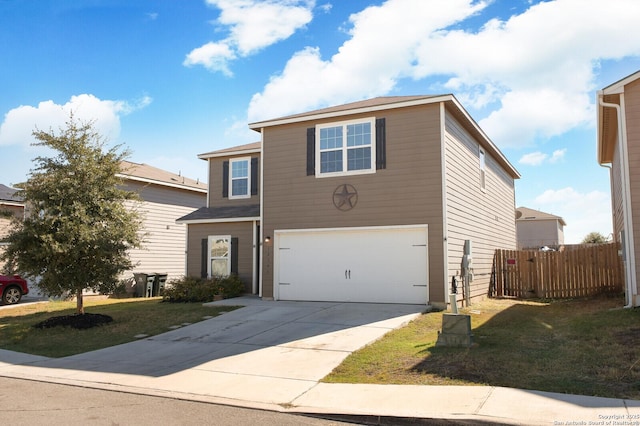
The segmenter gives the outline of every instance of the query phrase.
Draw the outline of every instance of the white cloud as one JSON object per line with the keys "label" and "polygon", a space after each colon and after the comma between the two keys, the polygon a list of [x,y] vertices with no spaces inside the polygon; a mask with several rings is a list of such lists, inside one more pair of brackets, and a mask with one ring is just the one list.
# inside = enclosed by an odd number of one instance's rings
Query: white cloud
{"label": "white cloud", "polygon": [[183,63],[185,66],[202,65],[210,71],[219,71],[228,76],[232,76],[232,73],[228,67],[228,62],[236,58],[236,56],[232,49],[226,41],[220,42],[210,42],[198,48],[194,49],[188,54]]}
{"label": "white cloud", "polygon": [[379,6],[371,6],[358,13],[351,15],[349,19],[352,26],[349,32],[351,38],[343,44],[330,60],[323,60],[318,48],[308,47],[294,54],[280,75],[273,77],[261,93],[254,95],[249,106],[248,119],[253,121],[296,112],[315,107],[386,94],[392,90],[399,78],[409,76],[416,57],[416,51],[422,41],[437,30],[467,18],[483,8],[485,3],[474,3],[469,0],[390,0]]}
{"label": "white cloud", "polygon": [[457,29],[469,18],[483,12],[488,2],[468,0],[389,0],[378,6],[371,6],[350,17],[350,38],[329,59],[324,59],[318,48],[308,47],[292,55],[280,74],[272,77],[261,93],[254,94],[248,110],[249,122],[338,103],[387,94],[404,78],[419,80],[445,76],[448,80],[442,87],[454,90],[465,106],[475,108],[491,107],[494,111],[478,123],[499,146],[523,147],[592,122],[594,114],[593,104],[594,72],[600,60],[617,59],[640,54],[640,46],[634,36],[640,16],[637,0],[558,0],[541,2],[504,21],[487,16],[484,25],[476,31]]}
{"label": "white cloud", "polygon": [[537,151],[532,153],[526,154],[520,158],[519,163],[526,165],[535,166],[541,165],[548,156],[541,152]]}
{"label": "white cloud", "polygon": [[216,22],[220,25],[229,29],[229,37],[216,42],[210,42],[190,52],[184,62],[185,66],[202,65],[211,71],[220,71],[227,75],[232,74],[229,68],[229,62],[239,57],[246,57],[264,48],[287,38],[312,20],[312,10],[315,5],[315,0],[207,0],[208,4],[218,8],[221,12]]}
{"label": "white cloud", "polygon": [[593,191],[585,193],[581,193],[570,187],[559,189],[548,189],[534,199],[535,208],[545,212],[563,217],[567,225],[564,229],[565,233],[565,243],[570,244],[579,243],[589,232],[596,231],[606,236],[611,233],[612,225],[610,201],[609,195],[600,191]]}
{"label": "white cloud", "polygon": [[555,163],[560,161],[563,160],[567,150],[565,149],[561,149],[559,150],[555,150],[549,160],[551,163]]}
{"label": "white cloud", "polygon": [[5,115],[4,120],[0,126],[0,145],[22,145],[27,146],[34,142],[32,132],[37,129],[45,131],[52,129],[56,131],[64,126],[73,112],[74,117],[82,121],[95,121],[94,128],[104,137],[108,139],[116,139],[120,132],[120,117],[129,114],[150,104],[152,99],[146,96],[132,103],[124,101],[102,100],[90,94],[73,95],[67,103],[60,105],[50,100],[41,102],[36,106],[25,105],[14,108]]}
{"label": "white cloud", "polygon": [[567,150],[565,149],[554,150],[550,157],[548,154],[538,151],[532,152],[524,155],[520,158],[519,163],[530,166],[537,166],[541,165],[546,162],[552,163],[556,163],[564,159],[564,156]]}

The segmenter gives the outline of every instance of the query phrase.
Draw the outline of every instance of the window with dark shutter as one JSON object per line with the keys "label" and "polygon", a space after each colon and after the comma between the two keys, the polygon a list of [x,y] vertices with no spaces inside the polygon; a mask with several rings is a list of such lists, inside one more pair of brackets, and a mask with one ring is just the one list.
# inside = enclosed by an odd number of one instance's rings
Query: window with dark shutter
{"label": "window with dark shutter", "polygon": [[377,118],[376,121],[376,169],[386,169],[386,123],[385,118]]}
{"label": "window with dark shutter", "polygon": [[258,169],[259,159],[256,157],[252,158],[251,159],[251,170],[250,175],[251,173],[251,195],[257,195],[258,193],[258,181],[259,183],[258,174]]}
{"label": "window with dark shutter", "polygon": [[307,131],[307,176],[315,175],[315,128],[308,128]]}
{"label": "window with dark shutter", "polygon": [[228,198],[229,186],[229,161],[224,161],[223,164],[222,188],[222,197],[224,198]]}
{"label": "window with dark shutter", "polygon": [[204,237],[201,241],[201,278],[207,278],[208,274],[208,239]]}
{"label": "window with dark shutter", "polygon": [[238,238],[236,237],[232,237],[231,240],[231,264],[230,268],[232,274],[238,274]]}

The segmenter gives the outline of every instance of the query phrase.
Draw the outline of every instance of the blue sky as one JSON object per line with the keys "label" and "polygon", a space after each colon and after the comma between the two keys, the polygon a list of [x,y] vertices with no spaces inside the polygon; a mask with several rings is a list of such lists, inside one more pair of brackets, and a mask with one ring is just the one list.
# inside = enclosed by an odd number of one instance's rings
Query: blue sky
{"label": "blue sky", "polygon": [[577,243],[590,231],[611,234],[611,219],[608,171],[596,164],[595,92],[640,69],[640,38],[636,27],[640,19],[640,4],[635,0],[559,0],[543,2],[523,0],[390,0],[386,1],[332,0],[1,0],[0,11],[0,182],[9,186],[27,179],[33,157],[44,152],[31,146],[33,129],[61,128],[72,110],[79,119],[95,121],[96,129],[112,143],[122,144],[133,152],[129,159],[206,181],[206,162],[197,159],[197,154],[259,140],[259,134],[248,130],[247,123],[377,96],[453,93],[523,176],[516,184],[516,205],[533,208],[564,217],[566,242]]}

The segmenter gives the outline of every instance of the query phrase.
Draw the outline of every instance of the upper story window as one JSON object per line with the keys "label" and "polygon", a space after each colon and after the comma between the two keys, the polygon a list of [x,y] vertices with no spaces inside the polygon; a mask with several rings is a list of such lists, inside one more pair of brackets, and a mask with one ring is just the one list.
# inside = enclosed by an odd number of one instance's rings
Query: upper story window
{"label": "upper story window", "polygon": [[249,198],[253,195],[258,195],[259,161],[259,157],[237,157],[222,162],[222,198],[236,199]]}
{"label": "upper story window", "polygon": [[349,121],[319,125],[315,128],[316,150],[316,163],[315,168],[317,177],[330,176],[346,174],[374,173],[376,169],[376,128],[375,119],[369,119]]}
{"label": "upper story window", "polygon": [[251,176],[250,157],[240,158],[230,160],[229,192],[229,198],[248,198],[251,194]]}

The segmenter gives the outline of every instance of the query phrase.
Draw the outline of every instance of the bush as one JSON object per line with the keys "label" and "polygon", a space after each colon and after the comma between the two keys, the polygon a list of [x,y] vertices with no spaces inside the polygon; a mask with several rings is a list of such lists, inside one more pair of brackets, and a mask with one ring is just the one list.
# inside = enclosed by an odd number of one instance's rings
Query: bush
{"label": "bush", "polygon": [[196,277],[184,277],[177,279],[170,280],[165,287],[163,294],[163,301],[170,302],[209,302],[214,300],[214,296],[220,295],[224,298],[236,297],[244,293],[244,284],[235,274],[228,277],[207,279]]}

